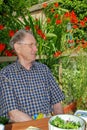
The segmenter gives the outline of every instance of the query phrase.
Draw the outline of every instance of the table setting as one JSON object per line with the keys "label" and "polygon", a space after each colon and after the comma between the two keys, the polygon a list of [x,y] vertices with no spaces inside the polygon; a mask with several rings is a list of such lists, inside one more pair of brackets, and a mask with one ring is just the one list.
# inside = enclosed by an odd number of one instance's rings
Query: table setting
{"label": "table setting", "polygon": [[16,123],[10,123],[6,124],[4,128],[2,129],[0,129],[1,130],[87,130],[86,126],[87,122],[87,111],[79,110],[77,110],[73,115],[71,114],[60,114],[47,118],[46,117],[41,119],[33,120],[24,122]]}

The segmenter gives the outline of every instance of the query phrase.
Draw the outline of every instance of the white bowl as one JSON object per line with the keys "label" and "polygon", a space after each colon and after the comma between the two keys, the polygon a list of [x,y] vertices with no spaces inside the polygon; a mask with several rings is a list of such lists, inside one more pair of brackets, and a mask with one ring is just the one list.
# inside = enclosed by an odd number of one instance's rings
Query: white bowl
{"label": "white bowl", "polygon": [[[64,114],[60,114],[55,116],[54,116],[50,118],[48,122],[49,128],[49,130],[85,130],[86,123],[85,120],[84,120],[81,118],[74,115]],[[64,120],[65,121],[69,120],[70,121],[77,122],[75,123],[80,122],[81,127],[80,127],[77,129],[67,129],[59,128],[55,126],[54,127],[51,123],[52,119],[53,121],[57,116]]]}
{"label": "white bowl", "polygon": [[87,124],[87,111],[85,110],[77,110],[74,115],[75,115],[84,119],[86,122]]}
{"label": "white bowl", "polygon": [[0,130],[4,130],[4,125],[2,124],[0,124]]}

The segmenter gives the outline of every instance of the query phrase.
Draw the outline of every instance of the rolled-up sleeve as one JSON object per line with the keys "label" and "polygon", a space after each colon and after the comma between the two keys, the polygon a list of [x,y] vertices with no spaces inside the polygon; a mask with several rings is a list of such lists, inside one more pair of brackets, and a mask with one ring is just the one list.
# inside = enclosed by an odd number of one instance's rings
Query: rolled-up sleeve
{"label": "rolled-up sleeve", "polygon": [[16,100],[17,102],[15,95],[14,97],[14,92],[10,83],[10,80],[6,77],[5,76],[0,74],[0,116],[4,116],[8,117],[8,112],[12,110],[17,109],[17,103]]}

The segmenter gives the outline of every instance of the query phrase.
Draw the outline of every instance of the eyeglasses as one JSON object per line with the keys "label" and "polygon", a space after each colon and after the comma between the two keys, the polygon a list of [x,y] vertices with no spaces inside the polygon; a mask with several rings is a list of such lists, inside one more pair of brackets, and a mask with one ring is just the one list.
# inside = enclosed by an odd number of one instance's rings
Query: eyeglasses
{"label": "eyeglasses", "polygon": [[23,41],[21,45],[25,45],[31,48],[35,46],[37,47],[37,43],[33,43],[27,44],[29,43],[23,43]]}

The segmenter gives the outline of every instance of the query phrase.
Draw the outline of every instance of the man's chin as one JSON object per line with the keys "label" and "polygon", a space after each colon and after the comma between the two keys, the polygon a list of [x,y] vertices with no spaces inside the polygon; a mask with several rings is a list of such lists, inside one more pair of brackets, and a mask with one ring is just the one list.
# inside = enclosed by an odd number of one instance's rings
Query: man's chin
{"label": "man's chin", "polygon": [[36,56],[33,56],[32,59],[32,61],[35,61],[36,60]]}
{"label": "man's chin", "polygon": [[28,57],[28,60],[32,62],[36,60],[36,56],[34,55],[30,56],[32,57]]}

